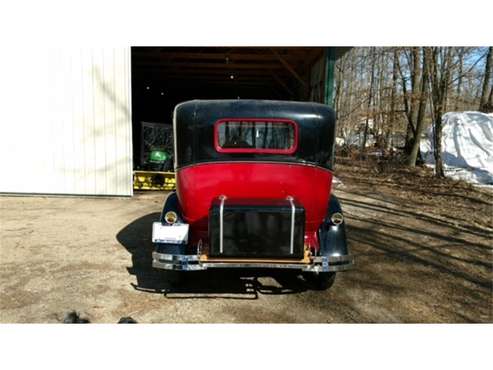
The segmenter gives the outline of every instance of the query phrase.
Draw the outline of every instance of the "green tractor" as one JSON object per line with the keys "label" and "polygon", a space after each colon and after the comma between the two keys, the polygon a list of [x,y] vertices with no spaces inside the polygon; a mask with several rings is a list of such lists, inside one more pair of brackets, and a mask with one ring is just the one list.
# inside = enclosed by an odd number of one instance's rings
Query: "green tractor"
{"label": "green tractor", "polygon": [[149,151],[149,156],[145,166],[145,169],[149,171],[154,171],[167,172],[173,170],[173,166],[172,155],[166,152],[164,148],[159,148],[155,147],[157,148],[152,148],[150,152]]}

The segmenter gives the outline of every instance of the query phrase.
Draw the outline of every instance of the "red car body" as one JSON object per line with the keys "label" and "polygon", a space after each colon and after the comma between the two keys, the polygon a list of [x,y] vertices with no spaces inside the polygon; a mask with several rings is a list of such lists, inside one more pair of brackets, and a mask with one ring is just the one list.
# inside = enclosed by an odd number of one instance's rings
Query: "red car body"
{"label": "red car body", "polygon": [[176,171],[177,193],[184,220],[190,224],[192,239],[192,243],[197,243],[200,239],[207,240],[208,236],[208,213],[212,200],[222,195],[226,195],[232,198],[239,198],[247,196],[253,198],[284,198],[288,196],[294,196],[304,206],[306,214],[305,233],[305,243],[308,248],[318,251],[320,246],[318,235],[318,230],[327,214],[332,181],[332,172],[318,167],[292,163],[255,163],[237,162],[232,163],[209,163],[193,165]]}

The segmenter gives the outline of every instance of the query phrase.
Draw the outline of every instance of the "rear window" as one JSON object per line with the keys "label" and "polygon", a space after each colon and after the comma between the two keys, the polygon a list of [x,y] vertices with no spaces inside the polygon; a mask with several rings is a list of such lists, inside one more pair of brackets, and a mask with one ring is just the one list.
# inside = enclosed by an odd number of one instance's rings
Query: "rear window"
{"label": "rear window", "polygon": [[216,150],[220,152],[241,153],[255,153],[288,154],[295,152],[297,144],[297,127],[295,122],[290,120],[276,119],[224,119],[217,122],[215,126],[215,138]]}

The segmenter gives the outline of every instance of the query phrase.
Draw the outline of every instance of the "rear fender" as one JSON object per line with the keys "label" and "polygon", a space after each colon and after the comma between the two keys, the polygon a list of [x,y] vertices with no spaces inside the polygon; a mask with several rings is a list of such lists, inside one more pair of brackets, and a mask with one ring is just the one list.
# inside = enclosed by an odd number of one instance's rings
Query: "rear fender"
{"label": "rear fender", "polygon": [[180,223],[184,222],[183,219],[181,209],[176,192],[172,191],[168,196],[165,201],[162,212],[161,211],[160,219],[161,223],[165,224],[164,216],[167,212],[172,211],[173,211],[177,214],[178,218],[177,222],[181,222]]}
{"label": "rear fender", "polygon": [[[166,224],[164,217],[167,212],[172,211],[177,214],[177,222],[180,223],[184,222],[180,206],[176,192],[171,192],[166,199],[159,220],[162,224]],[[159,253],[178,254],[182,255],[187,253],[187,245],[181,244],[155,243],[155,251]],[[190,233],[189,235],[189,241],[190,239]]]}
{"label": "rear fender", "polygon": [[335,195],[331,195],[328,208],[327,216],[319,229],[320,251],[320,255],[332,257],[343,256],[349,255],[349,251],[346,238],[345,219],[340,225],[336,225],[330,220],[331,215],[337,212],[343,214],[341,206],[336,196]]}

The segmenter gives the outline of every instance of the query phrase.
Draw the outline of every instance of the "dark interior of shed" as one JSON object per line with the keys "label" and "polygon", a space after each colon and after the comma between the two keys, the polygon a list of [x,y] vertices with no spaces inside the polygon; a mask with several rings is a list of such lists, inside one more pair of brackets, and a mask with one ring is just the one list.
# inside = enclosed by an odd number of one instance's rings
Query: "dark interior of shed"
{"label": "dark interior of shed", "polygon": [[141,146],[141,121],[171,124],[174,106],[181,102],[193,99],[260,99],[283,100],[319,100],[313,97],[313,66],[323,57],[325,48],[319,47],[278,47],[274,48],[260,47],[132,47],[131,52],[134,167],[138,166],[142,159]]}

